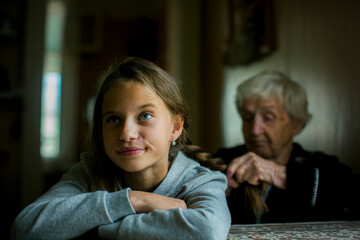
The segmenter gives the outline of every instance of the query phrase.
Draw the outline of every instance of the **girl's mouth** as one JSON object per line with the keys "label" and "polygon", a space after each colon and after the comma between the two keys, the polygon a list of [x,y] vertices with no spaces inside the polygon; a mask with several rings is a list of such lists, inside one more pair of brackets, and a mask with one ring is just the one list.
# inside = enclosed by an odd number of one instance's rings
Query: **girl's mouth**
{"label": "girl's mouth", "polygon": [[122,149],[116,152],[119,152],[117,153],[123,156],[133,156],[139,154],[145,150],[143,148],[131,147],[127,147]]}

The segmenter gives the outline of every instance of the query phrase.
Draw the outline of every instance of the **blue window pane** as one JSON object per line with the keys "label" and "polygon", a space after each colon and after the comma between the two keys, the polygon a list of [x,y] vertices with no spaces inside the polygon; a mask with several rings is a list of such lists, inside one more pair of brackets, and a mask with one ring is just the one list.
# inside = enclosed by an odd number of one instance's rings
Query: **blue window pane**
{"label": "blue window pane", "polygon": [[42,94],[41,125],[41,144],[40,153],[43,158],[54,158],[58,157],[60,150],[60,130],[61,108],[61,74],[53,72],[51,73],[44,73],[43,83],[42,90]]}

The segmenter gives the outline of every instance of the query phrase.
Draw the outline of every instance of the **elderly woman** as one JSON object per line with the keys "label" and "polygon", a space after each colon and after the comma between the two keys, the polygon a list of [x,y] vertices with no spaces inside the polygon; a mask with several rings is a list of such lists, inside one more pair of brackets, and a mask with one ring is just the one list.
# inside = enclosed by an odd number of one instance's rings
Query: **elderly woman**
{"label": "elderly woman", "polygon": [[244,145],[228,149],[221,149],[214,155],[223,159],[228,165],[227,173],[229,190],[228,203],[232,216],[232,223],[288,222],[295,221],[308,221],[359,218],[355,208],[359,199],[358,186],[354,186],[355,179],[348,167],[340,163],[336,157],[319,152],[312,152],[304,150],[300,145],[293,142],[294,136],[300,133],[311,117],[307,109],[307,98],[304,89],[298,84],[279,72],[264,72],[238,85],[236,101],[238,111],[243,121],[242,129],[245,141]]}

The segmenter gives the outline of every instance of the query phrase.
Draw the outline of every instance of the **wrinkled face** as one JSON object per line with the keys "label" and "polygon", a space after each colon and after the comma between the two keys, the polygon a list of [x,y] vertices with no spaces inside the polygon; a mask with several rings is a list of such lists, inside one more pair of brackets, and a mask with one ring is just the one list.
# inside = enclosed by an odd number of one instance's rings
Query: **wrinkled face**
{"label": "wrinkled face", "polygon": [[241,111],[241,115],[243,122],[243,132],[247,149],[267,159],[277,159],[283,152],[292,148],[292,143],[293,137],[301,131],[302,127],[294,121],[292,121],[283,105],[274,100],[265,100],[258,98],[251,98],[244,101],[243,107]]}
{"label": "wrinkled face", "polygon": [[105,94],[102,106],[103,136],[104,145],[106,153],[112,161],[126,172],[132,173],[145,171],[149,169],[157,171],[167,171],[170,142],[181,134],[181,128],[178,133],[175,128],[175,121],[162,99],[150,89],[144,85],[137,83],[127,83],[122,85],[118,84],[109,89]]}

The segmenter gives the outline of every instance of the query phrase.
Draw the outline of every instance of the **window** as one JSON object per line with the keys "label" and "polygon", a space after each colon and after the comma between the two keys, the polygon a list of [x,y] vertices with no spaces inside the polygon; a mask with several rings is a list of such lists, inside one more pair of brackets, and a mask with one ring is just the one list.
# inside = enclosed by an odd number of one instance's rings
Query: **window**
{"label": "window", "polygon": [[61,74],[62,64],[62,52],[63,34],[65,15],[65,10],[64,3],[60,1],[49,1],[47,6],[46,19],[45,39],[44,64],[42,84],[41,113],[41,119],[40,136],[41,140],[40,149],[40,153],[43,159],[49,161],[58,158],[60,151],[60,137],[61,115],[61,100],[62,78]]}

